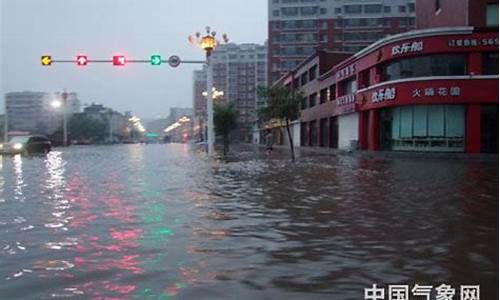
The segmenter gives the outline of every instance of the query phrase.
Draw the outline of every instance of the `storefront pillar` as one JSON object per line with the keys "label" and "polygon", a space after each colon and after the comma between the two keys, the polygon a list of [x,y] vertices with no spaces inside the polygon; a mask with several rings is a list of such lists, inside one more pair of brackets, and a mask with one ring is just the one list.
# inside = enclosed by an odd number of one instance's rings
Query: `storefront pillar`
{"label": "storefront pillar", "polygon": [[372,151],[377,151],[379,147],[378,148],[379,140],[379,115],[377,110],[370,110],[369,113],[369,123],[368,132],[369,130],[368,139],[369,137],[368,145],[368,149]]}
{"label": "storefront pillar", "polygon": [[478,104],[470,104],[467,109],[466,132],[466,153],[481,153],[481,106]]}
{"label": "storefront pillar", "polygon": [[361,111],[357,114],[359,114],[358,120],[358,124],[359,142],[358,140],[359,148],[360,150],[364,150],[368,149],[368,137],[367,126],[368,128],[367,112],[363,111]]}

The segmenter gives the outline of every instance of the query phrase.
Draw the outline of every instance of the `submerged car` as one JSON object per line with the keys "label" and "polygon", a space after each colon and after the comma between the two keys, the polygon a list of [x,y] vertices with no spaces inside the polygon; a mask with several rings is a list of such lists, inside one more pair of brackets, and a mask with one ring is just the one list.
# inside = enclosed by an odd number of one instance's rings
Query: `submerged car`
{"label": "submerged car", "polygon": [[8,143],[0,144],[0,154],[28,154],[43,153],[47,153],[52,149],[51,143],[49,139],[43,136],[35,135],[28,136],[23,136],[13,137]]}

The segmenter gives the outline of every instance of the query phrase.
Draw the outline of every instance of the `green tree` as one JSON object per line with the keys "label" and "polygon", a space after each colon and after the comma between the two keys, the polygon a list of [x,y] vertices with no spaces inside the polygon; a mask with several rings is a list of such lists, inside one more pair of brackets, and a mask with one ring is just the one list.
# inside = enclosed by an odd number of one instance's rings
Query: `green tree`
{"label": "green tree", "polygon": [[237,120],[238,120],[239,113],[235,108],[233,103],[229,103],[225,104],[223,103],[219,103],[214,106],[214,125],[216,134],[223,137],[224,148],[223,151],[225,156],[229,149],[229,136],[232,131],[237,128],[238,124]]}
{"label": "green tree", "polygon": [[106,132],[107,125],[103,122],[89,117],[84,114],[75,114],[70,118],[68,125],[68,130],[72,139],[81,140],[102,141],[106,136]]}
{"label": "green tree", "polygon": [[291,133],[290,126],[292,121],[298,119],[300,111],[300,104],[304,96],[302,92],[283,86],[274,86],[272,87],[268,87],[260,88],[258,92],[260,97],[265,100],[267,104],[259,112],[259,116],[262,121],[269,121],[273,119],[284,121],[289,141],[292,161],[295,162],[295,153],[292,134]]}

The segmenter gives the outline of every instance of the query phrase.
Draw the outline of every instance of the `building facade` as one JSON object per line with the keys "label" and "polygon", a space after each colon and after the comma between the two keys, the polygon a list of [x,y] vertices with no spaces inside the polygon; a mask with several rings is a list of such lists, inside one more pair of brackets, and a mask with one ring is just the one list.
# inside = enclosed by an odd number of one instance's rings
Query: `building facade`
{"label": "building facade", "polygon": [[[28,91],[23,92],[12,92],[6,94],[6,107],[8,122],[8,128],[9,132],[14,131],[23,131],[35,134],[51,135],[62,126],[64,108],[55,108],[50,104],[54,101],[63,101],[61,93],[32,92]],[[67,114],[71,115],[80,111],[80,102],[76,93],[68,93],[67,100]]]}
{"label": "building facade", "polygon": [[206,97],[202,95],[206,90],[207,85],[206,78],[206,69],[204,68],[201,70],[195,70],[193,74],[193,130],[192,135],[195,141],[203,141],[206,136],[205,132],[205,128],[207,112],[207,108]]}
{"label": "building facade", "polygon": [[268,41],[269,45],[268,56],[268,76],[270,83],[275,82],[288,71],[292,70],[306,58],[314,53],[316,48],[325,49],[341,52],[355,53],[377,40],[390,35],[415,29],[415,0],[306,0],[268,0]]}
{"label": "building facade", "polygon": [[417,0],[416,4],[417,16],[417,28],[422,29],[440,27],[463,26],[471,26],[479,28],[486,27],[498,27],[498,16],[499,9],[498,4],[498,0]]}
{"label": "building facade", "polygon": [[475,29],[471,27],[427,29],[400,34],[380,40],[314,78],[309,73],[319,61],[313,58],[298,68],[284,84],[296,82],[305,77],[313,79],[301,87],[307,97],[303,100],[300,122],[300,145],[305,146],[327,147],[344,149],[355,148],[366,150],[452,152],[478,153],[483,152],[498,153],[498,29]]}
{"label": "building facade", "polygon": [[[252,129],[257,121],[257,112],[260,106],[264,104],[258,97],[258,86],[267,86],[267,46],[255,44],[227,44],[218,46],[214,51],[212,55],[213,71],[213,85],[216,90],[224,93],[214,101],[217,102],[233,102],[239,113],[238,129],[235,134],[240,141],[251,141],[251,135]],[[206,98],[202,95],[206,90],[206,74],[205,70],[201,70],[194,73],[193,98],[194,106],[194,128],[204,128],[201,121],[206,119]]]}

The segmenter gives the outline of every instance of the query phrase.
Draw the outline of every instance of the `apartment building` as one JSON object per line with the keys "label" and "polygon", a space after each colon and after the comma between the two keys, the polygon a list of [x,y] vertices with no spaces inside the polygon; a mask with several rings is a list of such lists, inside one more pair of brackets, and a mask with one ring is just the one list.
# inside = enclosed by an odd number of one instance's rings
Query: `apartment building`
{"label": "apartment building", "polygon": [[268,31],[268,41],[269,45],[268,58],[268,76],[270,83],[274,82],[301,63],[307,57],[315,53],[316,48],[327,49],[338,52],[355,53],[381,38],[398,33],[412,30],[416,28],[415,14],[415,0],[269,0],[268,5],[269,14]]}

